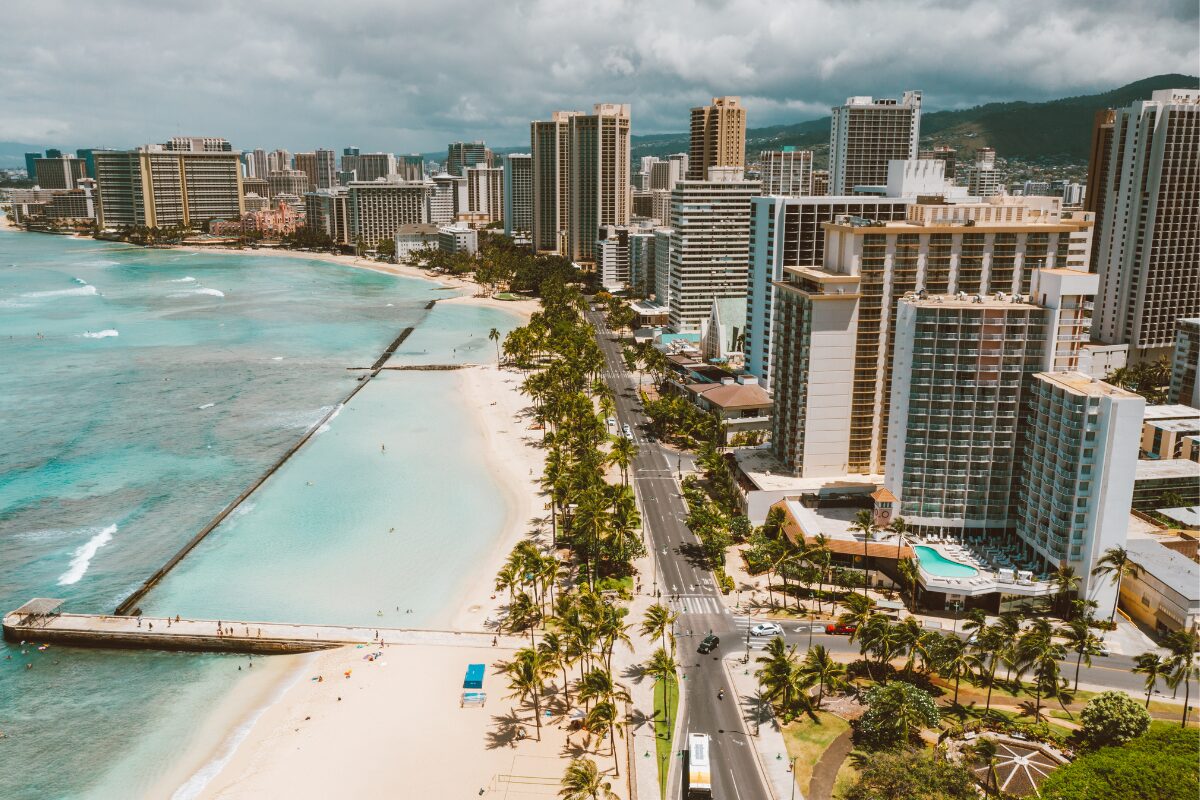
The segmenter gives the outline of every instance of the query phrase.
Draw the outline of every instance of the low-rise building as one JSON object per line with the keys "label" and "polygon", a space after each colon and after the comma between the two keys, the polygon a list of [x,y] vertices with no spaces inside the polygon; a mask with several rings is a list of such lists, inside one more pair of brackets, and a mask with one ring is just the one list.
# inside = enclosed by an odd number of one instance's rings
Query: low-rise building
{"label": "low-rise building", "polygon": [[1200,381],[1197,376],[1200,372],[1200,318],[1186,318],[1177,321],[1176,337],[1171,364],[1171,379],[1168,399],[1173,403],[1187,403],[1194,407],[1200,407]]}
{"label": "low-rise building", "polygon": [[1137,459],[1132,508],[1141,511],[1151,511],[1159,507],[1181,505],[1200,505],[1200,467],[1190,459]]}
{"label": "low-rise building", "polygon": [[1200,611],[1200,565],[1154,539],[1130,539],[1125,546],[1130,558],[1140,569],[1138,574],[1126,576],[1121,583],[1120,607],[1135,621],[1159,633],[1178,631],[1196,633]]}
{"label": "low-rise building", "polygon": [[438,246],[443,252],[452,253],[462,253],[475,254],[478,250],[478,231],[465,222],[456,222],[456,223],[438,228]]}

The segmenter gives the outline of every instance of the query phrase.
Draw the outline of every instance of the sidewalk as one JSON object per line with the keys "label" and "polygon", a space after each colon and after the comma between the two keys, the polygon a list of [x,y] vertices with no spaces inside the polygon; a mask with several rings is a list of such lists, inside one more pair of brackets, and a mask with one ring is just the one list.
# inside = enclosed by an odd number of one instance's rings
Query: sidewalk
{"label": "sidewalk", "polygon": [[778,722],[769,709],[763,709],[755,699],[758,688],[754,673],[755,665],[753,659],[747,664],[743,663],[741,656],[723,658],[723,665],[737,696],[749,734],[748,740],[754,745],[756,757],[767,788],[775,800],[789,800],[793,797],[803,800],[802,794],[794,784],[788,752]]}

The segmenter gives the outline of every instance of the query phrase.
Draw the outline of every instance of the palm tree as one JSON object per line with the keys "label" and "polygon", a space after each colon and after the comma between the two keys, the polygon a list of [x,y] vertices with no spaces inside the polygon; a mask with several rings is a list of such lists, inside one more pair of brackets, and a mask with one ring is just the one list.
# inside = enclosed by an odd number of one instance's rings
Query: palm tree
{"label": "palm tree", "polygon": [[670,640],[671,654],[675,654],[675,638],[673,634],[673,626],[680,616],[662,604],[656,604],[649,607],[646,612],[640,630],[643,636],[650,638],[661,638],[663,648],[666,649],[668,636]]}
{"label": "palm tree", "polygon": [[551,664],[561,670],[563,681],[563,691],[565,703],[569,709],[570,704],[569,683],[567,671],[571,661],[566,640],[557,630],[549,630],[543,636],[542,642],[538,645],[538,649],[543,653]]}
{"label": "palm tree", "polygon": [[901,517],[896,517],[890,525],[888,529],[897,536],[897,548],[896,557],[898,564],[901,559],[901,549],[904,537],[908,530],[906,521]]}
{"label": "palm tree", "polygon": [[588,580],[589,588],[594,590],[596,574],[598,570],[599,542],[606,538],[611,527],[611,514],[607,500],[601,491],[594,489],[583,492],[572,522],[572,533],[579,532],[584,538],[584,546],[588,571]]}
{"label": "palm tree", "polygon": [[976,759],[983,762],[987,769],[987,774],[984,787],[985,798],[989,797],[992,784],[995,783],[999,793],[999,782],[995,770],[997,751],[997,745],[993,739],[986,737],[979,737],[971,747],[972,753]]}
{"label": "palm tree", "polygon": [[846,667],[832,658],[824,646],[820,645],[810,647],[804,659],[797,667],[797,673],[801,682],[805,684],[816,684],[818,688],[818,696],[815,708],[820,709],[827,686],[831,691],[843,684],[846,673]]}
{"label": "palm tree", "polygon": [[1146,691],[1145,707],[1148,709],[1152,693],[1156,688],[1158,680],[1162,677],[1169,674],[1171,664],[1169,659],[1165,659],[1158,653],[1154,651],[1149,651],[1134,657],[1135,665],[1131,671],[1146,675],[1145,683]]}
{"label": "palm tree", "polygon": [[1068,649],[1077,654],[1077,660],[1074,678],[1074,690],[1078,692],[1078,686],[1081,667],[1084,663],[1091,668],[1092,663],[1091,656],[1098,654],[1100,641],[1098,637],[1091,631],[1091,617],[1076,617],[1065,626],[1059,629],[1058,634],[1066,639]]}
{"label": "palm tree", "polygon": [[622,724],[619,718],[619,712],[616,704],[607,699],[596,704],[585,716],[582,722],[582,727],[591,735],[596,735],[601,739],[607,734],[610,738],[611,754],[614,760],[614,766],[615,774],[619,776],[619,765],[615,748],[615,737]]}
{"label": "palm tree", "polygon": [[613,436],[613,442],[609,457],[609,462],[620,467],[623,485],[628,485],[628,468],[638,453],[638,446],[631,440],[623,436]]}
{"label": "palm tree", "polygon": [[655,652],[651,658],[644,666],[645,672],[656,679],[664,682],[664,699],[666,724],[670,730],[669,683],[674,680],[678,670],[678,665],[673,656],[660,647]]}
{"label": "palm tree", "polygon": [[535,645],[535,629],[543,618],[541,609],[528,593],[523,591],[518,594],[509,608],[508,624],[512,632],[528,630],[531,641],[531,647]]}
{"label": "palm tree", "polygon": [[902,651],[908,638],[905,626],[892,623],[888,617],[882,614],[873,614],[860,634],[860,647],[864,655],[869,652],[875,655],[883,672],[883,682],[886,683],[888,671],[887,667],[891,659]]}
{"label": "palm tree", "polygon": [[787,646],[781,637],[776,636],[769,641],[764,649],[764,654],[756,659],[756,663],[765,665],[755,673],[766,696],[773,700],[778,699],[780,707],[786,712],[792,711],[797,695],[800,691],[800,683],[797,678],[796,645]]}
{"label": "palm tree", "polygon": [[1172,652],[1169,661],[1171,671],[1168,677],[1168,686],[1177,691],[1178,685],[1182,682],[1185,688],[1185,695],[1180,727],[1185,727],[1189,708],[1190,694],[1190,681],[1194,678],[1200,678],[1200,666],[1196,658],[1197,636],[1194,632],[1176,631],[1165,636],[1163,642]]}
{"label": "palm tree", "polygon": [[1100,576],[1109,575],[1116,586],[1116,596],[1110,618],[1110,623],[1115,622],[1115,615],[1120,597],[1120,589],[1122,581],[1125,577],[1136,578],[1141,574],[1141,567],[1131,560],[1131,554],[1123,547],[1114,547],[1106,550],[1091,571],[1092,576]]}
{"label": "palm tree", "polygon": [[838,624],[856,628],[850,635],[849,641],[853,643],[856,637],[860,635],[875,612],[876,602],[872,599],[864,595],[851,594],[846,596],[842,602],[846,609],[837,619]]}
{"label": "palm tree", "polygon": [[514,693],[508,696],[523,700],[531,697],[534,703],[537,738],[540,742],[540,727],[541,723],[540,696],[544,688],[544,679],[553,673],[554,668],[545,654],[533,648],[524,648],[517,651],[513,660],[504,665],[504,672],[509,678],[509,688]]}
{"label": "palm tree", "polygon": [[1063,562],[1050,576],[1050,582],[1055,588],[1055,597],[1054,604],[1057,611],[1065,616],[1069,609],[1067,602],[1070,596],[1078,592],[1081,585],[1082,579],[1069,564]]}
{"label": "palm tree", "polygon": [[823,613],[822,602],[824,584],[831,560],[831,551],[829,547],[829,539],[822,532],[815,536],[806,553],[806,558],[818,571],[818,614]]}
{"label": "palm tree", "polygon": [[1004,660],[1012,645],[1012,637],[1007,634],[1002,623],[998,622],[981,630],[972,646],[974,650],[973,664],[981,682],[986,683],[988,689],[985,707],[985,713],[990,711],[990,702],[995,682],[995,674],[1000,663]]}
{"label": "palm tree", "polygon": [[498,329],[493,327],[489,332],[488,337],[491,340],[495,343],[497,355],[497,363],[499,364],[501,359],[500,346],[501,335]]}
{"label": "palm tree", "polygon": [[1061,644],[1053,640],[1055,631],[1046,619],[1037,619],[1026,633],[1020,637],[1017,643],[1015,658],[1019,676],[1027,670],[1032,670],[1036,698],[1035,723],[1040,719],[1040,711],[1043,698],[1056,695],[1061,692],[1059,663],[1066,655],[1066,648]]}
{"label": "palm tree", "polygon": [[944,634],[933,650],[936,670],[945,680],[954,680],[954,691],[953,704],[957,706],[961,678],[972,674],[974,663],[968,645],[964,640],[953,634]]}
{"label": "palm tree", "polygon": [[862,596],[867,597],[867,591],[871,582],[870,578],[868,546],[874,529],[874,521],[872,512],[866,509],[862,509],[857,512],[854,520],[850,526],[850,531],[862,533],[863,539],[863,551],[864,561],[863,565],[865,582]]}
{"label": "palm tree", "polygon": [[595,762],[587,758],[580,758],[572,760],[566,769],[561,781],[562,788],[558,795],[565,800],[605,800],[618,797],[611,791],[611,783],[604,780]]}
{"label": "palm tree", "polygon": [[897,562],[897,571],[902,583],[908,588],[911,593],[910,598],[910,605],[912,610],[916,612],[918,608],[917,603],[917,591],[919,587],[919,572],[913,560],[906,558]]}

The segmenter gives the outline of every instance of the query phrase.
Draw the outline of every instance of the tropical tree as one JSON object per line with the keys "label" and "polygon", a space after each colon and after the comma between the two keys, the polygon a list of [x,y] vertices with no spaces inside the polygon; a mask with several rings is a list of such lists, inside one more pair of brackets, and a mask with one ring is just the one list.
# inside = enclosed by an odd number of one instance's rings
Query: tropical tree
{"label": "tropical tree", "polygon": [[1066,616],[1071,606],[1069,602],[1072,597],[1077,594],[1083,579],[1077,574],[1072,566],[1064,562],[1050,575],[1050,583],[1055,587],[1054,604],[1055,611],[1061,615]]}
{"label": "tropical tree", "polygon": [[845,610],[837,619],[839,625],[850,626],[854,628],[850,635],[850,640],[852,644],[864,629],[869,621],[875,613],[876,601],[864,595],[849,594],[844,598],[843,603]]}
{"label": "tropical tree", "polygon": [[1030,670],[1033,676],[1033,688],[1036,699],[1035,722],[1039,719],[1043,699],[1047,697],[1058,696],[1063,692],[1059,662],[1066,657],[1066,647],[1053,639],[1055,631],[1046,619],[1037,619],[1027,632],[1020,637],[1016,645],[1015,660],[1019,676]]}
{"label": "tropical tree", "polygon": [[802,662],[797,666],[797,677],[802,685],[811,685],[815,684],[818,688],[818,696],[815,708],[820,709],[826,689],[832,691],[841,686],[844,682],[846,674],[846,667],[832,658],[826,648],[820,644],[810,647]]}
{"label": "tropical tree", "polygon": [[628,485],[628,470],[638,452],[638,447],[634,441],[622,435],[613,437],[613,441],[609,456],[609,462],[619,467],[621,471],[623,485]]}
{"label": "tropical tree", "polygon": [[943,634],[933,649],[934,667],[938,674],[945,679],[954,681],[954,691],[953,704],[957,706],[961,678],[973,675],[975,665],[967,642],[953,634]]}
{"label": "tropical tree", "polygon": [[1122,691],[1105,691],[1090,700],[1085,706],[1080,716],[1081,726],[1079,736],[1085,747],[1093,750],[1101,747],[1121,745],[1143,734],[1148,730],[1151,720],[1148,711]]}
{"label": "tropical tree", "polygon": [[1116,584],[1116,597],[1110,617],[1110,624],[1115,620],[1115,614],[1120,598],[1120,589],[1122,581],[1125,577],[1136,578],[1141,574],[1141,567],[1133,561],[1131,555],[1125,548],[1119,547],[1106,549],[1090,573],[1094,576],[1110,576],[1112,581]]}
{"label": "tropical tree", "polygon": [[994,739],[987,737],[978,737],[970,747],[970,751],[974,759],[983,763],[987,771],[984,787],[984,794],[985,798],[989,797],[991,787],[995,782],[999,794],[999,783],[995,769],[997,753],[997,745]]}
{"label": "tropical tree", "polygon": [[1091,657],[1100,653],[1101,640],[1093,633],[1091,625],[1092,617],[1075,617],[1067,625],[1060,628],[1058,634],[1066,639],[1066,643],[1069,650],[1077,654],[1077,658],[1074,679],[1074,690],[1078,692],[1078,686],[1081,668],[1084,663],[1091,668],[1092,663]]}
{"label": "tropical tree", "polygon": [[1170,673],[1168,677],[1168,686],[1177,691],[1179,684],[1183,683],[1185,690],[1183,713],[1181,717],[1181,727],[1185,727],[1189,708],[1191,679],[1200,678],[1200,665],[1196,659],[1197,636],[1194,632],[1176,631],[1165,636],[1163,642],[1171,651],[1170,662]]}
{"label": "tropical tree", "polygon": [[1147,651],[1135,657],[1134,661],[1135,665],[1130,672],[1146,675],[1145,684],[1146,693],[1145,708],[1148,708],[1152,694],[1155,690],[1159,679],[1169,674],[1171,663],[1156,651]]}
{"label": "tropical tree", "polygon": [[662,647],[655,651],[650,660],[643,665],[645,672],[660,681],[664,681],[664,698],[666,725],[670,729],[669,683],[675,680],[678,669],[678,665],[673,656]]}
{"label": "tropical tree", "polygon": [[612,791],[610,782],[606,781],[593,760],[586,758],[572,759],[566,769],[561,781],[562,788],[558,795],[565,800],[607,800],[618,797]]}
{"label": "tropical tree", "polygon": [[798,675],[796,649],[795,645],[788,646],[782,638],[777,636],[771,639],[764,649],[763,655],[756,658],[756,662],[764,665],[754,673],[765,695],[778,705],[785,715],[792,713],[797,704],[798,696],[803,693],[803,685]]}
{"label": "tropical tree", "polygon": [[873,516],[872,512],[866,509],[860,509],[857,513],[854,520],[850,526],[850,531],[860,533],[863,538],[863,569],[867,579],[863,588],[863,596],[866,597],[868,588],[872,582],[869,567],[870,562],[868,549],[871,538],[875,529]]}
{"label": "tropical tree", "polygon": [[861,741],[870,749],[887,749],[907,746],[913,735],[921,729],[936,727],[939,723],[940,717],[936,704],[928,693],[908,682],[894,681],[887,684],[877,684],[868,689],[863,698],[868,707],[856,724],[856,731]]}
{"label": "tropical tree", "polygon": [[497,363],[499,364],[501,360],[500,345],[501,335],[498,329],[493,327],[489,330],[488,338],[495,343],[497,355]]}
{"label": "tropical tree", "polygon": [[646,638],[661,638],[663,649],[667,647],[668,637],[670,642],[671,654],[675,654],[675,637],[673,633],[673,626],[678,619],[679,615],[671,610],[666,606],[661,604],[654,604],[649,607],[644,616],[640,631]]}
{"label": "tropical tree", "polygon": [[503,666],[503,671],[509,679],[509,688],[513,693],[508,697],[519,698],[522,702],[531,698],[534,704],[537,738],[540,742],[541,713],[540,708],[540,698],[544,688],[544,680],[553,673],[554,666],[545,654],[533,648],[524,648],[516,652],[514,659]]}
{"label": "tropical tree", "polygon": [[613,758],[615,774],[619,776],[619,764],[615,747],[615,738],[623,723],[620,720],[620,713],[615,703],[609,700],[604,700],[599,702],[587,712],[582,722],[583,729],[591,735],[595,735],[602,739],[607,735],[610,739],[611,754]]}
{"label": "tropical tree", "polygon": [[990,702],[996,679],[996,672],[999,665],[1006,658],[1012,647],[1013,638],[1007,634],[1002,625],[998,622],[981,631],[972,645],[974,651],[972,662],[979,680],[987,686],[987,694],[985,706],[985,713],[990,711]]}

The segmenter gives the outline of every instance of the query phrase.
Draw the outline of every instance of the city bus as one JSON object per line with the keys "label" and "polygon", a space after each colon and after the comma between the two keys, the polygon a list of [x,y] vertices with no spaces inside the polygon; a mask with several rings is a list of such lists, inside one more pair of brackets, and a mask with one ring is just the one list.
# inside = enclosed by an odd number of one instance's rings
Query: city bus
{"label": "city bus", "polygon": [[688,737],[688,782],[686,798],[710,798],[712,794],[710,756],[711,741],[709,735],[701,733],[690,733]]}

